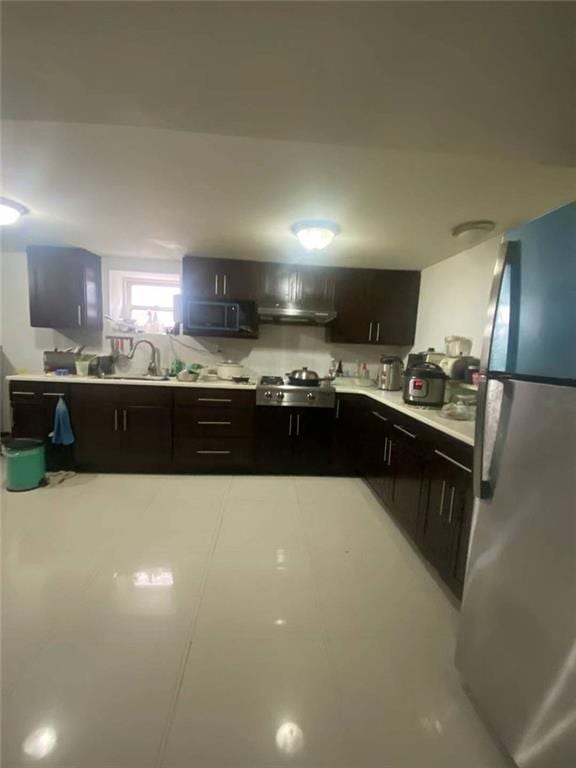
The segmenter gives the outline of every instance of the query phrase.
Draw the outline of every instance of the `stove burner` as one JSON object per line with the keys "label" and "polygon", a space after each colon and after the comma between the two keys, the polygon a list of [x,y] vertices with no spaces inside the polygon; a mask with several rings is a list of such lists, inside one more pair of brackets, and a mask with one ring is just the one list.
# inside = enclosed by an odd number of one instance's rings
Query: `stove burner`
{"label": "stove burner", "polygon": [[313,384],[304,382],[297,384],[288,384],[284,377],[276,376],[262,376],[256,391],[256,405],[261,406],[277,406],[310,407],[333,408],[335,404],[335,392],[334,387],[324,381],[321,386],[317,381]]}

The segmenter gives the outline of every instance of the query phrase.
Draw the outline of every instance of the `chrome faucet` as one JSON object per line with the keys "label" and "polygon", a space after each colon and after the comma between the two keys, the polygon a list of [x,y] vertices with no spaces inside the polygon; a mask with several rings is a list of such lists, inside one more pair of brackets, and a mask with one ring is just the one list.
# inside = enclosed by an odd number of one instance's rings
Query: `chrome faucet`
{"label": "chrome faucet", "polygon": [[128,359],[133,359],[135,352],[139,345],[146,344],[150,346],[151,352],[151,359],[147,371],[148,375],[155,376],[160,376],[160,351],[153,343],[146,339],[140,339],[134,344],[132,349],[128,356]]}

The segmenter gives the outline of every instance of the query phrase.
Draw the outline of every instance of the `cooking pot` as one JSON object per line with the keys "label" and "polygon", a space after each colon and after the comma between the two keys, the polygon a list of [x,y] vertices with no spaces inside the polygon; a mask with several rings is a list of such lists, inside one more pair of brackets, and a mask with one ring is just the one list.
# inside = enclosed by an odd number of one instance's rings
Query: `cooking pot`
{"label": "cooking pot", "polygon": [[231,380],[235,377],[240,377],[244,375],[244,366],[229,360],[219,364],[216,368],[217,375],[219,379],[227,380]]}
{"label": "cooking pot", "polygon": [[318,373],[303,366],[301,369],[296,369],[291,372],[286,374],[290,385],[301,386],[318,386],[321,382],[328,381],[332,381],[334,377],[320,377]]}
{"label": "cooking pot", "polygon": [[409,368],[404,374],[403,397],[404,401],[409,404],[433,406],[441,407],[444,403],[445,387],[447,378],[440,366],[433,363],[423,362]]}

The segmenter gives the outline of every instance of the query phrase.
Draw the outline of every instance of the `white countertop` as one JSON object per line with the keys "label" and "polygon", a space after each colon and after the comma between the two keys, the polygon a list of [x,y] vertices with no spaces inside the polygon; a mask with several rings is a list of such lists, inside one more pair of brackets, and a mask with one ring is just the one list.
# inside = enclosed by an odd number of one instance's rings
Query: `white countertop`
{"label": "white countertop", "polygon": [[469,445],[474,446],[475,421],[460,421],[448,419],[440,415],[440,410],[404,404],[401,391],[383,391],[375,388],[336,384],[336,393],[351,394],[361,394],[392,408]]}
{"label": "white countertop", "polygon": [[256,390],[255,381],[245,384],[237,384],[231,381],[220,380],[216,381],[199,381],[193,382],[179,381],[173,378],[165,380],[130,378],[101,378],[90,376],[80,376],[76,375],[58,376],[51,374],[40,374],[34,375],[22,374],[5,377],[7,381],[54,382],[60,382],[64,384],[79,384],[149,386],[172,387],[203,388],[250,390]]}
{"label": "white countertop", "polygon": [[[441,416],[439,410],[408,405],[403,402],[402,392],[387,392],[375,388],[336,384],[335,388],[337,393],[348,394],[361,394],[386,405],[471,446],[474,446],[474,435],[475,423],[471,421],[459,421],[447,419]],[[230,381],[211,381],[181,382],[175,379],[165,380],[154,380],[84,377],[75,375],[65,376],[57,376],[49,374],[28,375],[23,374],[5,377],[8,381],[57,382],[72,384],[80,384],[150,386],[181,388],[201,388],[255,390],[257,384],[253,381],[247,384],[236,384]]]}

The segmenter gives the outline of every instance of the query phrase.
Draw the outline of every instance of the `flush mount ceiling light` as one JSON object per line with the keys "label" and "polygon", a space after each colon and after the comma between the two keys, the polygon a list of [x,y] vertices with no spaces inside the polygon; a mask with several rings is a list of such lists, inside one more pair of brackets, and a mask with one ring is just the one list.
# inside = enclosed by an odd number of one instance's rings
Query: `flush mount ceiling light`
{"label": "flush mount ceiling light", "polygon": [[452,236],[456,238],[468,239],[471,238],[492,232],[495,228],[495,222],[490,220],[477,220],[473,221],[464,222],[454,227],[451,231]]}
{"label": "flush mount ceiling light", "polygon": [[337,234],[341,231],[339,226],[334,222],[322,220],[307,220],[294,223],[291,227],[291,231],[298,239],[303,247],[309,251],[315,251],[322,250],[329,245]]}
{"label": "flush mount ceiling light", "polygon": [[23,214],[27,213],[27,209],[20,204],[5,198],[0,198],[0,226],[4,226],[14,224]]}

